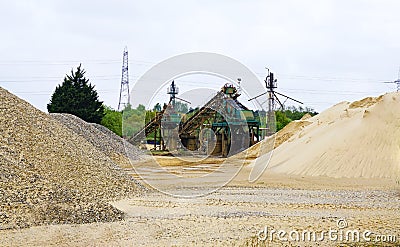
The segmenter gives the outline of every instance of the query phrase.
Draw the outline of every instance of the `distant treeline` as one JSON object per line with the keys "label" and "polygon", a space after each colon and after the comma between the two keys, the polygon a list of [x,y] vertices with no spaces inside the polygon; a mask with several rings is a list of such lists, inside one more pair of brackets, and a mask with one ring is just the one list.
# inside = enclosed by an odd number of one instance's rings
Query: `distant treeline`
{"label": "distant treeline", "polygon": [[298,107],[292,106],[290,106],[282,110],[275,111],[276,123],[276,127],[278,132],[280,130],[292,121],[301,119],[304,115],[309,114],[312,116],[319,114],[313,109],[308,107],[304,108],[300,106]]}

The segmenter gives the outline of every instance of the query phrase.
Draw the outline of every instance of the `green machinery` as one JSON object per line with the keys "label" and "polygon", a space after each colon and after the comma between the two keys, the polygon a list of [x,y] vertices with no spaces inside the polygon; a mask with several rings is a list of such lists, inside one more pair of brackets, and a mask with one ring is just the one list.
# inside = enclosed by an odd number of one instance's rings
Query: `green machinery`
{"label": "green machinery", "polygon": [[[226,157],[230,154],[235,154],[251,146],[260,141],[261,133],[260,128],[264,126],[260,123],[265,122],[265,114],[262,112],[250,110],[239,102],[237,99],[240,95],[235,87],[231,84],[227,84],[222,87],[220,92],[186,121],[181,124],[179,132],[179,136],[182,143],[188,150],[199,150],[199,152]],[[208,129],[213,131],[204,131]],[[264,122],[262,120],[264,115]]]}
{"label": "green machinery", "polygon": [[[138,134],[129,139],[132,142],[136,142],[140,134],[159,133],[160,128],[163,136],[158,136],[158,141],[160,149],[172,151],[184,148],[193,151],[219,156],[226,157],[230,154],[235,154],[253,145],[261,140],[262,133],[260,129],[265,128],[265,112],[261,111],[252,111],[238,101],[239,94],[237,88],[231,84],[227,84],[222,87],[220,91],[200,109],[184,114],[180,114],[174,111],[173,103],[176,97],[177,90],[171,93],[170,103],[150,121],[146,125]],[[176,88],[174,82],[171,87]],[[157,140],[157,135],[155,135],[155,144]]]}

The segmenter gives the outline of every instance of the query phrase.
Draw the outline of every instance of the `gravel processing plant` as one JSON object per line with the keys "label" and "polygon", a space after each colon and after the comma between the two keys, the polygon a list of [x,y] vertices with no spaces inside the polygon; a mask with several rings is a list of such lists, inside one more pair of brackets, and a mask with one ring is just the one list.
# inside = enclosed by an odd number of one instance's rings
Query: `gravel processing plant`
{"label": "gravel processing plant", "polygon": [[[184,199],[164,194],[148,185],[142,177],[135,174],[135,167],[146,167],[152,158],[145,151],[127,142],[104,127],[86,122],[70,114],[45,114],[0,87],[1,115],[0,166],[0,237],[2,246],[64,246],[68,245],[81,246],[93,245],[98,246],[266,246],[296,246],[303,244],[330,246],[354,244],[345,239],[304,242],[259,238],[265,228],[289,231],[320,231],[332,229],[367,230],[373,232],[374,240],[362,239],[355,244],[363,246],[395,246],[400,243],[398,237],[400,233],[399,153],[400,93],[391,93],[354,102],[342,102],[313,117],[306,115],[300,120],[294,121],[272,136],[231,157],[235,159],[244,159],[244,166],[237,175],[228,185],[213,193],[200,197]],[[160,165],[185,174],[205,174],[217,169],[226,158],[216,157],[195,163],[180,161],[179,157],[161,156],[156,158]],[[178,191],[188,189],[204,191],[206,184],[197,184],[190,188],[184,188],[177,184],[163,184],[165,178],[149,169],[148,173],[153,175],[160,181],[159,185]],[[270,163],[262,175],[254,184],[248,181],[249,174],[258,161]],[[262,150],[263,144],[270,142],[269,149]],[[377,236],[384,237],[387,241],[376,241]],[[269,151],[274,151],[270,161]]]}

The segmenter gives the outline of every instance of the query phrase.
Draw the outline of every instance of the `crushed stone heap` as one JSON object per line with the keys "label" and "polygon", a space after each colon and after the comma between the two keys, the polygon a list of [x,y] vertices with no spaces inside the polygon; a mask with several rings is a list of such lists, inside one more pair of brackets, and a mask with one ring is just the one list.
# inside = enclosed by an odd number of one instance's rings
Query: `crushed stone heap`
{"label": "crushed stone heap", "polygon": [[143,187],[120,169],[115,164],[107,155],[87,140],[44,113],[0,87],[0,214],[0,229],[26,227],[43,224],[106,222],[122,219],[123,213],[106,202],[134,194],[144,193]]}
{"label": "crushed stone heap", "polygon": [[93,145],[97,149],[105,154],[112,159],[115,163],[121,167],[131,167],[130,161],[134,161],[146,159],[146,155],[138,148],[117,135],[105,127],[97,124],[92,123],[88,123],[76,116],[70,114],[62,113],[51,113],[50,116],[58,121]]}

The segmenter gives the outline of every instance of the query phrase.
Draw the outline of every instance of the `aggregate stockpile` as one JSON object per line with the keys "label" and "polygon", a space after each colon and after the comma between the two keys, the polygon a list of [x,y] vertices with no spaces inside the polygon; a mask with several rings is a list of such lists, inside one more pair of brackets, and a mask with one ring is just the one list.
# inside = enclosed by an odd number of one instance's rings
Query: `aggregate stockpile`
{"label": "aggregate stockpile", "polygon": [[[400,93],[389,93],[378,97],[370,97],[352,103],[342,102],[313,117],[299,122],[308,124],[297,124],[299,128],[293,130],[290,137],[275,149],[267,170],[279,173],[312,176],[326,176],[338,178],[342,177],[353,178],[389,178],[398,179],[400,175]],[[267,160],[268,155],[262,155],[258,158]]]}
{"label": "aggregate stockpile", "polygon": [[50,113],[51,118],[55,119],[93,145],[97,149],[105,154],[120,167],[131,167],[131,161],[137,160],[141,160],[146,159],[146,155],[140,150],[135,146],[118,136],[110,130],[105,127],[104,126],[92,123],[88,123],[76,116],[70,114],[62,113]]}
{"label": "aggregate stockpile", "polygon": [[0,225],[0,229],[24,227],[43,224],[72,223],[84,223],[105,221],[113,221],[122,219],[123,213],[106,202],[124,197],[133,193],[142,193],[142,187],[130,177],[122,172],[114,162],[103,152],[96,148],[84,138],[70,130],[48,115],[38,110],[26,102],[0,88]]}

